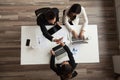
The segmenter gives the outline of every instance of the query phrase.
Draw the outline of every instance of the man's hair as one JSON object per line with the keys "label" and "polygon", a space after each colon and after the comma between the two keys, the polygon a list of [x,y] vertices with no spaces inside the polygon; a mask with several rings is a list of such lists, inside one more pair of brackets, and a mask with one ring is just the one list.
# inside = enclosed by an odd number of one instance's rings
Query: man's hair
{"label": "man's hair", "polygon": [[56,14],[51,10],[50,10],[46,12],[45,17],[47,20],[51,20],[55,18],[56,16]]}
{"label": "man's hair", "polygon": [[81,11],[81,5],[79,4],[73,4],[70,9],[69,8],[68,14],[73,13],[77,13],[78,15]]}
{"label": "man's hair", "polygon": [[61,75],[64,80],[69,79],[71,74],[73,70],[71,66],[72,65],[63,65],[62,68],[62,75]]}

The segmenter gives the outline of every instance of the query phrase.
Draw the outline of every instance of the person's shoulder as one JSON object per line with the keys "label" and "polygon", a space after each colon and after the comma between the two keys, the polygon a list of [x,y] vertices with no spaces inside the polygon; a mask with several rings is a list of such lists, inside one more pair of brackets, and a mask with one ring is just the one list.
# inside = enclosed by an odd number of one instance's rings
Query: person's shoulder
{"label": "person's shoulder", "polygon": [[69,9],[68,7],[63,10],[67,11],[69,10]]}
{"label": "person's shoulder", "polygon": [[36,18],[39,20],[44,20],[45,18],[45,14],[41,13],[43,14],[41,14]]}
{"label": "person's shoulder", "polygon": [[81,13],[79,14],[84,14],[85,10],[85,7],[81,6]]}
{"label": "person's shoulder", "polygon": [[81,7],[81,10],[85,9],[82,5]]}
{"label": "person's shoulder", "polygon": [[85,7],[81,6],[81,11],[85,10]]}
{"label": "person's shoulder", "polygon": [[68,11],[69,11],[69,7],[66,7],[64,10],[65,15],[67,15]]}

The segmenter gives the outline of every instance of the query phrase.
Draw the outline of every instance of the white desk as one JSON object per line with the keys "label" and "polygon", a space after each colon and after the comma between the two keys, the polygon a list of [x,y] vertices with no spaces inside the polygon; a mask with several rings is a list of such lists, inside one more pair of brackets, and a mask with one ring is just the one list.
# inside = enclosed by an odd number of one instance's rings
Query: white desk
{"label": "white desk", "polygon": [[[26,65],[45,64],[49,64],[50,60],[50,55],[51,57],[50,53],[49,53],[52,48],[57,45],[55,42],[51,42],[48,40],[43,36],[39,26],[22,26],[21,29],[22,29],[21,36],[21,65]],[[87,44],[76,44],[74,45],[70,44],[70,41],[68,37],[69,33],[67,29],[63,26],[61,27],[63,28],[52,36],[59,38],[63,36],[64,37],[63,41],[69,46],[71,50],[74,48],[76,48],[78,50],[76,55],[75,53],[74,57],[77,64],[78,63],[98,63],[99,61],[99,54],[98,45],[98,41],[97,26],[95,25],[88,25],[88,27],[86,27],[87,32],[86,35],[88,35],[90,39]],[[31,41],[30,45],[34,48],[29,48],[25,46],[26,42],[26,39],[30,39]],[[62,58],[62,59],[58,61],[56,59],[56,63],[59,63],[63,61],[64,60],[68,59],[69,58],[66,57]],[[40,41],[40,44],[38,44],[38,41]]]}

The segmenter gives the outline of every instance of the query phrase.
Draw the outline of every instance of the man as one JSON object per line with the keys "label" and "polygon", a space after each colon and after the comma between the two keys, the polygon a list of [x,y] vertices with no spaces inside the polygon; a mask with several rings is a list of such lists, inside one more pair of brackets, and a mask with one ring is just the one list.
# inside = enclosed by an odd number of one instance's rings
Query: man
{"label": "man", "polygon": [[37,23],[40,27],[43,34],[47,39],[54,42],[58,43],[64,38],[61,38],[57,39],[53,37],[51,33],[47,30],[46,25],[55,25],[54,28],[55,26],[60,27],[58,20],[59,21],[58,13],[59,15],[59,10],[56,8],[43,8],[35,11],[37,18]]}
{"label": "man", "polygon": [[59,76],[60,76],[61,80],[66,80],[74,78],[76,76],[77,76],[78,73],[75,71],[75,69],[77,65],[77,62],[76,64],[73,56],[73,54],[70,50],[69,47],[62,42],[60,42],[60,44],[64,49],[67,53],[69,58],[69,61],[63,61],[63,62],[59,64],[55,64],[55,53],[52,49],[51,51],[50,54],[51,52],[50,66],[51,69]]}

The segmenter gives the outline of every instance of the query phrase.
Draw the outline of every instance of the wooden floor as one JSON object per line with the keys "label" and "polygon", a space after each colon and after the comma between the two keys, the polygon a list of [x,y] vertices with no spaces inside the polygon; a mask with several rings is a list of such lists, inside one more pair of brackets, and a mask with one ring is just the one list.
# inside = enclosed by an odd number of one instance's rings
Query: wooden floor
{"label": "wooden floor", "polygon": [[97,24],[98,26],[99,46],[100,59],[100,63],[94,64],[80,64],[77,66],[78,76],[72,80],[115,80],[113,74],[112,56],[116,54],[118,54],[118,36],[116,24],[115,11],[114,4],[114,0],[0,0],[0,80],[59,80],[59,76],[58,78],[55,73],[51,70],[50,71],[49,65],[37,65],[21,66],[20,63],[20,50],[21,30],[21,26],[28,25],[36,25],[36,17],[34,13],[35,10],[42,7],[58,7],[60,10],[60,20],[61,18],[63,9],[73,4],[74,3],[79,3],[83,6],[85,7],[89,20],[89,24]]}

